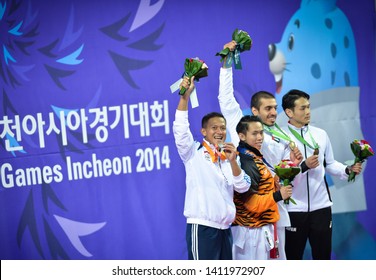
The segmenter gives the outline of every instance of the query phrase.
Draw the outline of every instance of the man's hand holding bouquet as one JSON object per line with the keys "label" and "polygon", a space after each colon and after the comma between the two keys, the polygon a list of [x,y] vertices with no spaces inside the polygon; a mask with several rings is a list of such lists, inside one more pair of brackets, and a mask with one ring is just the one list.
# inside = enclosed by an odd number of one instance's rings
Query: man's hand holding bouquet
{"label": "man's hand holding bouquet", "polygon": [[[356,181],[355,180],[356,175],[360,172],[361,168],[361,163],[362,163],[369,158],[367,157],[373,156],[374,152],[372,148],[369,143],[365,140],[354,140],[350,145],[352,151],[355,157],[354,162],[350,171],[348,179],[348,182],[352,181]],[[360,168],[359,172],[356,172],[355,168],[353,167],[360,164]]]}
{"label": "man's hand holding bouquet", "polygon": [[240,58],[240,53],[244,51],[248,51],[251,49],[252,45],[252,40],[248,33],[245,31],[237,29],[236,28],[232,35],[232,40],[235,41],[236,45],[234,50],[231,50],[227,47],[225,48],[221,51],[216,54],[216,56],[221,56],[221,63],[226,57],[226,63],[227,67],[231,67],[233,60],[235,64],[235,69],[242,69]]}

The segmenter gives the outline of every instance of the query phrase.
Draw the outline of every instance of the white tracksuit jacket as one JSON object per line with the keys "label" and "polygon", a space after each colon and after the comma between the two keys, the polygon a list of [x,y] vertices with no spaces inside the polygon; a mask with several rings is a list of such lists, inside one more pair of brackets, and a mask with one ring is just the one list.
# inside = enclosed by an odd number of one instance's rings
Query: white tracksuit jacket
{"label": "white tracksuit jacket", "polygon": [[[292,139],[296,139],[295,142],[299,148],[303,156],[303,162],[301,163],[302,173],[299,173],[295,178],[293,182],[293,191],[292,198],[296,201],[296,205],[290,203],[287,208],[289,212],[309,212],[332,206],[332,202],[329,189],[325,180],[325,172],[333,176],[339,177],[339,179],[344,180],[348,178],[345,165],[335,160],[330,140],[326,132],[322,129],[309,125],[307,125],[301,128],[297,128],[289,123],[287,127],[282,128]],[[304,162],[305,159],[313,154],[313,149],[299,141],[290,131],[288,127],[290,127],[300,134],[312,147],[313,145],[310,134],[311,134],[314,140],[319,146],[319,166],[312,169],[307,169]]]}
{"label": "white tracksuit jacket", "polygon": [[182,111],[176,110],[175,117],[173,124],[173,131],[178,152],[184,164],[186,173],[186,194],[185,199],[184,214],[187,219],[187,223],[198,224],[221,229],[228,229],[231,225],[235,218],[236,209],[233,200],[233,194],[234,190],[242,193],[247,191],[250,186],[250,177],[243,172],[238,176],[233,176],[231,166],[228,160],[221,161],[221,164],[213,163],[211,158],[205,147],[199,142],[195,141],[189,128],[188,111]]}

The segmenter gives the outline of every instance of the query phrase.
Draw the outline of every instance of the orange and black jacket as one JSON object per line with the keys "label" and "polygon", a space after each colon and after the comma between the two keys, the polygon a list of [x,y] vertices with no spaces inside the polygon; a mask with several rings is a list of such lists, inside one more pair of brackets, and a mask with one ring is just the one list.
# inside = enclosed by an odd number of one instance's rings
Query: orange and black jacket
{"label": "orange and black jacket", "polygon": [[250,146],[244,142],[240,141],[238,149],[240,159],[241,167],[251,178],[252,183],[250,188],[247,192],[243,193],[234,192],[234,201],[236,208],[236,217],[233,225],[239,225],[249,227],[260,227],[278,221],[279,215],[277,202],[283,199],[282,198],[280,191],[276,191],[275,184],[273,176],[264,162],[263,157],[259,150]]}

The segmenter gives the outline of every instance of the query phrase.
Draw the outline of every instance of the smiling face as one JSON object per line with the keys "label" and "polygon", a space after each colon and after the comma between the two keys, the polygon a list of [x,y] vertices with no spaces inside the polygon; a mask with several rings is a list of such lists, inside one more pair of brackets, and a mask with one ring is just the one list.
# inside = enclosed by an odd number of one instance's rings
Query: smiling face
{"label": "smiling face", "polygon": [[248,127],[246,133],[247,134],[241,133],[239,133],[239,138],[246,143],[251,146],[260,150],[263,142],[264,136],[262,123],[253,121],[248,123]]}
{"label": "smiling face", "polygon": [[201,132],[204,137],[204,139],[215,146],[224,142],[226,138],[226,123],[224,118],[220,117],[213,117],[208,120],[208,121],[205,127],[201,129]]}
{"label": "smiling face", "polygon": [[254,107],[252,107],[252,112],[254,115],[259,117],[264,124],[270,126],[275,124],[277,116],[277,103],[275,99],[273,98],[261,98],[260,101],[260,105],[258,109]]}

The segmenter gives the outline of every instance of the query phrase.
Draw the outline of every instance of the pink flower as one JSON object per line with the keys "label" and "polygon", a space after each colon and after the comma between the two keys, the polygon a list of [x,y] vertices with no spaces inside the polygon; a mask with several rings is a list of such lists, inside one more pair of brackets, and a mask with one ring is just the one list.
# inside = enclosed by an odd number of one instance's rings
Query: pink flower
{"label": "pink flower", "polygon": [[[274,170],[277,175],[283,182],[283,186],[288,186],[298,173],[300,173],[300,168],[290,160],[281,160],[279,164],[275,166],[274,165],[275,169]],[[293,204],[297,204],[296,203],[290,196],[290,198],[285,200],[285,204],[288,204],[290,200]]]}
{"label": "pink flower", "polygon": [[[355,139],[350,145],[352,151],[355,157],[354,161],[354,165],[356,163],[365,161],[367,158],[374,155],[374,152],[368,141],[364,140],[359,140]],[[355,178],[356,174],[352,171],[351,171],[348,178],[348,182],[353,181],[355,181]]]}
{"label": "pink flower", "polygon": [[297,165],[291,161],[286,159],[287,160],[281,160],[279,164],[277,166],[280,168],[286,168],[297,167]]}

